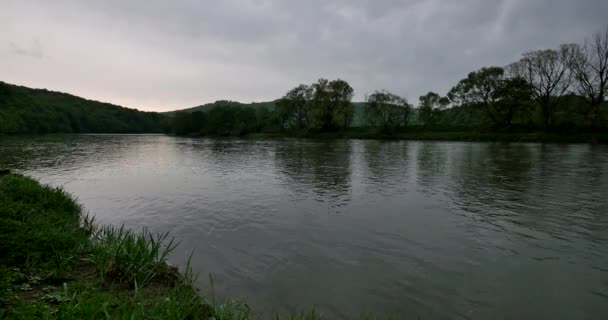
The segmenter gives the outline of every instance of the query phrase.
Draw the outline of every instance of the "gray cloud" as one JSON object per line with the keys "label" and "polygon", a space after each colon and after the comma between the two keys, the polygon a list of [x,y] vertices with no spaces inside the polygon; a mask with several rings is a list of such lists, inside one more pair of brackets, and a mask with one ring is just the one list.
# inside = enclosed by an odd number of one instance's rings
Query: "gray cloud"
{"label": "gray cloud", "polygon": [[[187,107],[219,99],[247,101],[273,100],[298,83],[310,83],[321,77],[347,79],[355,89],[358,100],[367,92],[384,88],[406,96],[413,102],[429,89],[444,93],[468,72],[489,65],[507,65],[526,50],[555,47],[563,42],[579,42],[606,23],[604,13],[608,11],[608,2],[601,0],[441,0],[315,0],[303,1],[247,0],[203,1],[119,0],[95,1],[79,0],[34,1],[1,0],[5,9],[0,14],[0,37],[8,40],[10,50],[0,51],[0,69],[6,81],[70,92],[92,98],[150,110],[164,110]],[[43,46],[45,59],[32,59],[35,38],[41,55]]]}
{"label": "gray cloud", "polygon": [[39,40],[38,39],[34,39],[32,43],[29,47],[23,47],[18,45],[13,42],[9,42],[10,47],[15,54],[25,56],[41,59],[43,58],[43,51]]}

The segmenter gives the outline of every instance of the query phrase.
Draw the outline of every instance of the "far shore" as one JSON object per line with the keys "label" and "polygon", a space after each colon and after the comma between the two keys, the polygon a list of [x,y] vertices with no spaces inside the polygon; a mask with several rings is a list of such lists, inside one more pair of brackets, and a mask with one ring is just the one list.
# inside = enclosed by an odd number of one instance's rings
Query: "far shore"
{"label": "far shore", "polygon": [[162,135],[204,138],[233,138],[256,139],[270,139],[293,138],[321,140],[344,139],[373,140],[396,141],[404,140],[411,141],[433,141],[482,142],[502,142],[525,143],[555,143],[564,144],[573,143],[608,144],[608,132],[586,132],[568,133],[546,132],[485,132],[463,131],[411,131],[399,132],[390,134],[353,128],[355,129],[332,132],[299,132],[295,131],[279,132],[216,135],[218,134],[194,134],[180,135],[157,133],[58,133],[36,134],[0,134],[0,137],[29,137],[38,138],[71,135]]}
{"label": "far shore", "polygon": [[387,134],[370,131],[353,129],[344,131],[320,133],[302,132],[266,133],[253,133],[242,135],[187,135],[191,137],[238,137],[252,139],[293,138],[324,139],[322,140],[339,139],[385,140],[438,141],[484,142],[516,142],[539,143],[575,143],[608,144],[608,132],[590,133],[562,133],[540,132],[510,133],[459,131],[410,131]]}

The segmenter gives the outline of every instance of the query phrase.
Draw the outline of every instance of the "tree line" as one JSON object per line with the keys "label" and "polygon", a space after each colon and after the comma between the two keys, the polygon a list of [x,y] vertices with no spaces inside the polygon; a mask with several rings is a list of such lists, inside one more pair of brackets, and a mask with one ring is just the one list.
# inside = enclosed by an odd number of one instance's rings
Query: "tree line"
{"label": "tree line", "polygon": [[0,134],[34,134],[57,133],[163,133],[168,127],[168,119],[159,113],[151,112],[143,112],[138,110],[125,108],[111,104],[88,100],[67,94],[40,89],[33,89],[0,82]]}
{"label": "tree line", "polygon": [[520,59],[506,66],[490,66],[471,72],[458,82],[444,95],[433,92],[420,96],[416,105],[410,104],[407,98],[386,90],[378,90],[365,95],[365,102],[352,102],[354,91],[349,83],[341,79],[330,80],[322,78],[311,84],[302,84],[290,90],[281,98],[272,102],[246,105],[230,101],[218,101],[207,107],[167,114],[144,112],[41,89],[32,89],[0,82],[0,133],[145,133],[165,132],[181,135],[241,135],[258,132],[277,133],[310,133],[355,130],[369,130],[383,135],[409,131],[464,131],[521,132],[544,131],[569,132],[608,131],[608,107],[606,101],[608,89],[608,26],[602,31],[594,34],[582,43],[563,44],[554,49],[535,50],[523,53]]}
{"label": "tree line", "polygon": [[175,114],[168,131],[178,134],[203,134],[238,135],[256,132],[328,132],[363,127],[386,133],[408,130],[476,130],[505,132],[518,131],[595,131],[608,129],[608,112],[606,102],[608,87],[608,26],[603,31],[597,32],[580,44],[564,44],[554,49],[535,50],[523,53],[520,59],[506,66],[490,66],[471,72],[451,88],[444,96],[432,91],[419,97],[417,106],[410,104],[406,97],[384,90],[378,90],[366,96],[363,104],[352,103],[353,89],[346,81],[321,79],[312,84],[302,84],[290,90],[270,107],[251,108],[238,103],[226,101],[216,102],[214,107],[201,111]]}

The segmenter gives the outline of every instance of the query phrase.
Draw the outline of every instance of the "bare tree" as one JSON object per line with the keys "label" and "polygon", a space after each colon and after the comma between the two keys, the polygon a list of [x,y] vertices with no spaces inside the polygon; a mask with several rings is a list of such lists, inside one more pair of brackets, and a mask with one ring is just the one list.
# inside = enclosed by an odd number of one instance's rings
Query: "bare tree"
{"label": "bare tree", "polygon": [[593,126],[597,125],[599,118],[599,114],[600,106],[606,99],[608,83],[608,24],[603,32],[599,32],[594,34],[591,39],[586,39],[582,46],[577,46],[572,64],[572,68],[576,82],[576,92],[580,95],[584,97],[587,102],[588,107],[585,111],[586,116],[590,118]]}
{"label": "bare tree", "polygon": [[525,80],[529,84],[532,91],[532,96],[539,104],[541,108],[543,119],[543,124],[546,129],[553,124],[553,116],[561,98],[569,90],[572,80],[572,74],[571,69],[573,58],[575,54],[577,45],[571,44],[563,44],[556,50],[549,49],[526,52],[518,62],[511,64],[508,68],[512,76],[519,77]]}

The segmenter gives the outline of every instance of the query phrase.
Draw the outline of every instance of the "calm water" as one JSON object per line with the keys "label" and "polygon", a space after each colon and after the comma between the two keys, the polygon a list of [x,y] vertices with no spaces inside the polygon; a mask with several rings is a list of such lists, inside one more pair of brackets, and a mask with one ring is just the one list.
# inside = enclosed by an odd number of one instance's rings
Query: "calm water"
{"label": "calm water", "polygon": [[345,318],[372,312],[428,319],[604,319],[608,318],[608,146],[431,142],[269,140],[265,141],[194,139],[161,136],[82,135],[29,138],[0,138],[0,167],[10,167],[71,191],[99,222],[170,232],[183,242],[171,261],[181,265],[192,250],[194,270],[200,273],[201,291],[209,293],[208,273],[213,275],[216,296],[245,298],[259,313],[277,308],[293,310],[315,305],[327,315]]}

